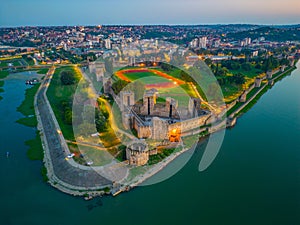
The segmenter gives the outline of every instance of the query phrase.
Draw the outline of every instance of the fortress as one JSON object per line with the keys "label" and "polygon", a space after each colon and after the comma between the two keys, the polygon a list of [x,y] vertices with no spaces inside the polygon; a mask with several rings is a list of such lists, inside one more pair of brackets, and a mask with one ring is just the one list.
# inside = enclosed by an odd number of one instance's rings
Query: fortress
{"label": "fortress", "polygon": [[183,136],[187,136],[192,134],[191,131],[200,130],[200,127],[206,125],[212,114],[209,111],[201,109],[201,103],[200,99],[190,97],[188,107],[178,107],[178,102],[174,99],[169,97],[165,99],[165,102],[157,102],[159,92],[155,89],[145,90],[142,101],[136,101],[135,96],[133,91],[121,91],[119,96],[114,95],[115,100],[121,110],[122,116],[122,121],[125,129],[132,129],[136,130],[138,138],[150,138],[156,140],[168,140],[172,142],[179,142],[182,135]]}
{"label": "fortress", "polygon": [[[176,99],[169,97],[163,98],[159,96],[158,90],[154,88],[145,90],[141,97],[137,97],[134,90],[122,90],[117,96],[112,88],[112,80],[109,78],[102,77],[103,87],[103,92],[111,94],[121,113],[122,123],[126,130],[136,132],[137,139],[132,141],[132,143],[127,144],[126,157],[130,165],[139,166],[147,164],[150,156],[158,153],[159,146],[160,146],[164,148],[174,142],[181,142],[182,137],[200,133],[209,129],[207,126],[216,120],[212,113],[208,110],[201,108],[201,100],[198,98],[194,98],[187,95],[184,98],[185,106],[179,105]],[[148,141],[144,139],[149,139],[154,140],[155,143],[161,143],[160,145],[153,148],[148,147]]]}

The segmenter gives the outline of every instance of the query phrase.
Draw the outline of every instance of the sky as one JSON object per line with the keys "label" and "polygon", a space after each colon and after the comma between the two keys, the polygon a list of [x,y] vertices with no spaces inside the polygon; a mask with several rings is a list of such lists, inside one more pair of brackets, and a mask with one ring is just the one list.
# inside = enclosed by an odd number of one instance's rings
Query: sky
{"label": "sky", "polygon": [[58,25],[87,25],[110,24],[227,24],[231,23],[264,24],[300,24],[300,0],[146,0],[48,0],[0,0],[0,27],[21,26],[32,26],[39,25],[43,26]]}

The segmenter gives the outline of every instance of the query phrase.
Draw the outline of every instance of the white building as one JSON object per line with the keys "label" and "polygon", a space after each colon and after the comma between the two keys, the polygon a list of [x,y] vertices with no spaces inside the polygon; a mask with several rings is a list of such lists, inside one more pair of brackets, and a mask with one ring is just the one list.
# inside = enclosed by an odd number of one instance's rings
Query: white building
{"label": "white building", "polygon": [[105,39],[105,48],[107,49],[111,49],[111,41],[108,37],[108,39]]}

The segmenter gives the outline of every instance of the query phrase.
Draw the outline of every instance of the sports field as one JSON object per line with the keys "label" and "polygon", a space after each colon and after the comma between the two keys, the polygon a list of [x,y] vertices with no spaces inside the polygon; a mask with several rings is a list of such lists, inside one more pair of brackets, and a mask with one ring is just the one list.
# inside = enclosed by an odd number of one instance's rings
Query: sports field
{"label": "sports field", "polygon": [[159,96],[164,98],[171,97],[177,100],[180,106],[187,106],[189,97],[197,97],[197,95],[193,89],[189,84],[184,81],[174,77],[168,74],[161,71],[155,69],[141,68],[135,69],[129,69],[121,70],[115,73],[117,77],[128,82],[133,82],[137,80],[141,81],[144,84],[146,89],[154,88],[158,90]]}

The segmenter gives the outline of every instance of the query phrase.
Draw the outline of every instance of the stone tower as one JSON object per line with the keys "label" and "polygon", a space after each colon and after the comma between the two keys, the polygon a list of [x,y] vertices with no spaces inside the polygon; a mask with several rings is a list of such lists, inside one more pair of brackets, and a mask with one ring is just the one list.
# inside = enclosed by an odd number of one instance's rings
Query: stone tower
{"label": "stone tower", "polygon": [[153,113],[154,107],[156,103],[157,91],[156,89],[149,89],[151,90],[147,90],[143,97],[143,101],[142,114],[147,115],[151,115]]}
{"label": "stone tower", "polygon": [[247,98],[247,93],[245,90],[239,98],[239,102],[246,102]]}
{"label": "stone tower", "polygon": [[191,117],[193,117],[197,116],[198,109],[199,111],[201,107],[201,100],[197,98],[190,98],[189,101],[188,107],[188,111]]}
{"label": "stone tower", "polygon": [[171,118],[175,116],[177,111],[178,103],[179,102],[174,99],[169,97],[167,97],[166,100],[166,106],[165,104],[166,109],[165,109],[167,113],[168,111],[168,117]]}
{"label": "stone tower", "polygon": [[165,120],[163,120],[158,117],[153,117],[152,124],[153,122],[152,133],[152,139],[161,140],[168,139],[168,134],[169,126],[167,121]]}
{"label": "stone tower", "polygon": [[266,76],[267,74],[267,79],[272,79],[273,73],[273,71],[267,71]]}
{"label": "stone tower", "polygon": [[103,92],[106,93],[110,93],[110,91],[112,83],[111,78],[102,77],[103,87]]}
{"label": "stone tower", "polygon": [[261,85],[262,79],[258,77],[255,79],[255,87],[260,87]]}
{"label": "stone tower", "polygon": [[147,163],[149,159],[149,152],[148,145],[143,141],[134,141],[127,146],[126,153],[126,157],[128,160],[130,165],[141,166],[147,164]]}
{"label": "stone tower", "polygon": [[128,107],[132,107],[135,103],[134,94],[134,92],[130,91],[121,91],[120,93],[120,97],[122,108],[121,106],[121,111],[125,111],[123,110]]}

